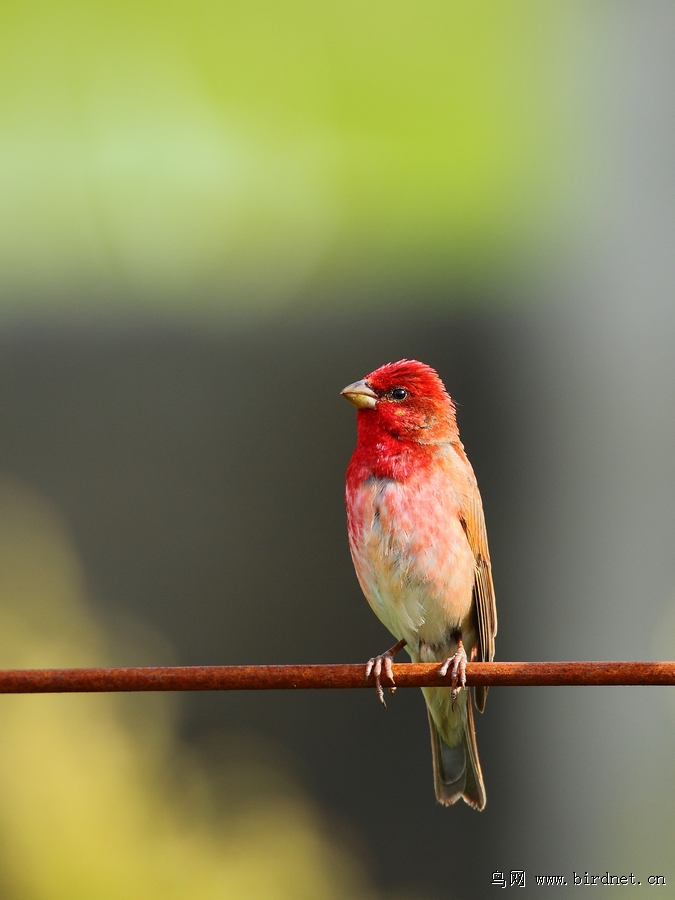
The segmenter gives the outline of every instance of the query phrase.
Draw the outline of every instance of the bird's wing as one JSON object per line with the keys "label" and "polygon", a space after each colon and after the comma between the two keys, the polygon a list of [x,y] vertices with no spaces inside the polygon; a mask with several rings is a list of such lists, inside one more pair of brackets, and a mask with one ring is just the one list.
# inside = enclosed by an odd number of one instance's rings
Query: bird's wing
{"label": "bird's wing", "polygon": [[462,523],[475,559],[474,595],[477,615],[480,647],[479,646],[479,661],[492,661],[494,657],[495,641],[497,630],[497,616],[494,590],[484,517],[479,492],[476,488],[462,512]]}
{"label": "bird's wing", "polygon": [[[478,661],[488,662],[493,660],[495,651],[495,638],[497,631],[497,613],[485,522],[481,498],[475,479],[472,478],[468,492],[462,504],[460,513],[462,524],[475,560],[475,577],[473,591],[479,635]],[[475,694],[477,707],[481,712],[485,702],[486,688],[476,688]]]}

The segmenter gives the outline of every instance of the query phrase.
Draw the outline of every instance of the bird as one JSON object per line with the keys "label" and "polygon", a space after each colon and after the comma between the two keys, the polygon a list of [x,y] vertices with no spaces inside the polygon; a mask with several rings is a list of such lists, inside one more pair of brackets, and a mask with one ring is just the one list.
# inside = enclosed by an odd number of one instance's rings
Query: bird
{"label": "bird", "polygon": [[385,705],[382,680],[393,694],[395,687],[392,666],[393,655],[404,647],[413,662],[439,662],[439,678],[451,673],[451,686],[422,687],[427,707],[431,738],[436,801],[448,807],[461,799],[477,810],[485,808],[486,794],[476,743],[473,704],[481,713],[485,707],[487,686],[475,686],[472,700],[466,688],[466,661],[493,661],[497,623],[494,588],[482,502],[476,478],[459,437],[455,406],[436,370],[417,360],[404,359],[386,364],[340,391],[357,409],[357,443],[347,469],[345,494],[350,552],[360,586],[372,610],[397,640],[397,645],[368,661],[365,677],[373,677],[380,700]]}

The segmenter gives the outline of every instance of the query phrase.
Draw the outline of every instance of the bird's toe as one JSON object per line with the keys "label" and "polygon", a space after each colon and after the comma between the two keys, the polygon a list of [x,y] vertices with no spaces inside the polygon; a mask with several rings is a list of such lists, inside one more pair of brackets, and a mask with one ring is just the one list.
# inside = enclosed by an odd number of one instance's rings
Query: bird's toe
{"label": "bird's toe", "polygon": [[365,674],[367,679],[373,676],[378,697],[383,706],[386,707],[382,682],[383,677],[391,694],[395,692],[396,688],[393,673],[392,656],[386,653],[381,655],[371,658],[366,665],[366,669]]}
{"label": "bird's toe", "polygon": [[461,641],[455,653],[455,654],[444,662],[439,671],[439,677],[446,677],[449,669],[451,675],[452,695],[453,703],[457,698],[460,691],[466,687],[466,676],[467,656]]}

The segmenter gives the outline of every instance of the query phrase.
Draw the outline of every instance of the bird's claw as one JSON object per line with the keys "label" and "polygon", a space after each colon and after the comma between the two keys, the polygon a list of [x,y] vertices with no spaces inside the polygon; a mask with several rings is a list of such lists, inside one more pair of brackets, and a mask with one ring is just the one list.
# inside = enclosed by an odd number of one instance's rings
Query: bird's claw
{"label": "bird's claw", "polygon": [[439,671],[439,677],[445,677],[450,669],[452,688],[451,696],[453,705],[461,690],[466,688],[466,676],[467,656],[461,641],[455,653],[455,654],[444,662]]}
{"label": "bird's claw", "polygon": [[384,691],[381,682],[381,677],[384,669],[385,679],[389,681],[388,688],[391,694],[394,694],[396,690],[393,673],[392,662],[393,655],[390,651],[378,656],[371,658],[366,665],[366,679],[370,678],[371,673],[374,677],[378,698],[385,709],[386,703],[384,697]]}

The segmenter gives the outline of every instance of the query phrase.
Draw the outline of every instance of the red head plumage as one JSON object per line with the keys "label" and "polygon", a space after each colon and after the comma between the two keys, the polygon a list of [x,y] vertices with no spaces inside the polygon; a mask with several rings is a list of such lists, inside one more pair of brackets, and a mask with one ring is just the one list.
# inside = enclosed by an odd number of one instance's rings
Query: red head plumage
{"label": "red head plumage", "polygon": [[425,445],[443,443],[456,439],[458,435],[454,405],[436,371],[428,365],[415,360],[404,359],[396,362],[385,364],[371,373],[364,379],[344,389],[343,394],[359,407],[358,422],[359,441],[379,439],[386,433],[399,441]]}

